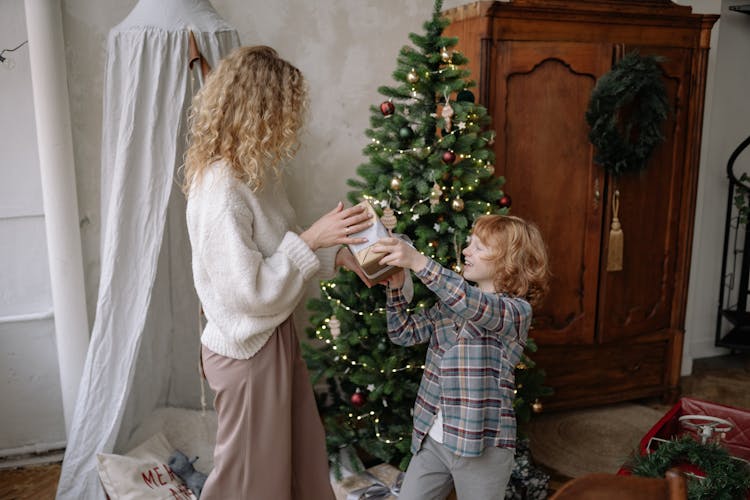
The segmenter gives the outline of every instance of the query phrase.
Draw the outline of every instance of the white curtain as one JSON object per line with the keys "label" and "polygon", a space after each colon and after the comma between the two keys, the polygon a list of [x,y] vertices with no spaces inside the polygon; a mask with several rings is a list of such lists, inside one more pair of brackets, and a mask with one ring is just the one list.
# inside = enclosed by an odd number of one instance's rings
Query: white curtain
{"label": "white curtain", "polygon": [[108,37],[104,95],[102,142],[102,235],[100,284],[96,316],[57,493],[57,499],[96,499],[105,497],[96,473],[96,454],[118,452],[141,421],[162,405],[195,408],[199,405],[199,380],[196,367],[199,354],[198,309],[190,268],[190,250],[184,218],[184,201],[175,176],[185,150],[186,116],[195,85],[188,67],[189,33],[193,31],[201,51],[212,67],[240,43],[236,30],[222,20],[207,0],[141,0],[122,23],[112,29]]}

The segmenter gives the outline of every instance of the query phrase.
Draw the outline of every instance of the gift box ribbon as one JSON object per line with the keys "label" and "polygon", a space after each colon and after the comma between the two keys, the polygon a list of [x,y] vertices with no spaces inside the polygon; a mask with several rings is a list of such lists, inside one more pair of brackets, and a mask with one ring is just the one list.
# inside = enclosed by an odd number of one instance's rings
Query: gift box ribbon
{"label": "gift box ribbon", "polygon": [[392,485],[387,485],[374,475],[367,471],[362,472],[367,476],[375,483],[351,492],[347,494],[346,500],[384,499],[391,495],[398,497],[403,480],[404,473],[400,472]]}

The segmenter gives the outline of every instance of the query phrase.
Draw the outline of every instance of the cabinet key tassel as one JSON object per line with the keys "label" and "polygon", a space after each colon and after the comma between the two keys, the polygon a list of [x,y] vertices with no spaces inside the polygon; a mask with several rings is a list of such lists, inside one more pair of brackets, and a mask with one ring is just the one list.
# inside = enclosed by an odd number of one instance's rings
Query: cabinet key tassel
{"label": "cabinet key tassel", "polygon": [[616,271],[621,271],[623,268],[623,256],[624,234],[618,217],[620,201],[620,195],[619,190],[615,190],[613,195],[612,212],[612,218],[609,236],[608,250],[607,267],[607,272]]}

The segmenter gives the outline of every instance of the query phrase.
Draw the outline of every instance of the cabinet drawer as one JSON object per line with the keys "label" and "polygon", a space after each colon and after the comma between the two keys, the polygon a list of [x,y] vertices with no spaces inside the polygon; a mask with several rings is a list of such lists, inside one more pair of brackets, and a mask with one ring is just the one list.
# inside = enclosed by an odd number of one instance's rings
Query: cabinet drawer
{"label": "cabinet drawer", "polygon": [[539,368],[544,369],[546,373],[545,384],[553,388],[555,394],[544,402],[547,409],[567,408],[606,403],[660,394],[666,389],[665,368],[667,361],[668,341],[646,343],[632,343],[585,346],[540,346],[539,351],[532,356]]}

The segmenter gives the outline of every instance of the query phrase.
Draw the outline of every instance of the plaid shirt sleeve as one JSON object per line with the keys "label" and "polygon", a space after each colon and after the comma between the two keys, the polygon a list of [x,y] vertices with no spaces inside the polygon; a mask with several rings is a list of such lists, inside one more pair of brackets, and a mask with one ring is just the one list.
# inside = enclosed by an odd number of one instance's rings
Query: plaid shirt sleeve
{"label": "plaid shirt sleeve", "polygon": [[[523,299],[511,299],[500,294],[484,292],[477,287],[471,285],[460,275],[439,265],[436,261],[428,258],[428,263],[416,274],[430,290],[435,293],[446,307],[462,318],[483,329],[502,335],[512,332],[525,331],[531,318],[531,306]],[[479,336],[479,330],[466,330],[470,336]]]}
{"label": "plaid shirt sleeve", "polygon": [[430,338],[434,329],[434,324],[427,311],[422,311],[415,313],[408,313],[407,308],[408,304],[400,288],[391,288],[389,287],[386,292],[387,298],[386,311],[387,315],[388,335],[392,342],[398,345],[409,346],[427,342]]}

